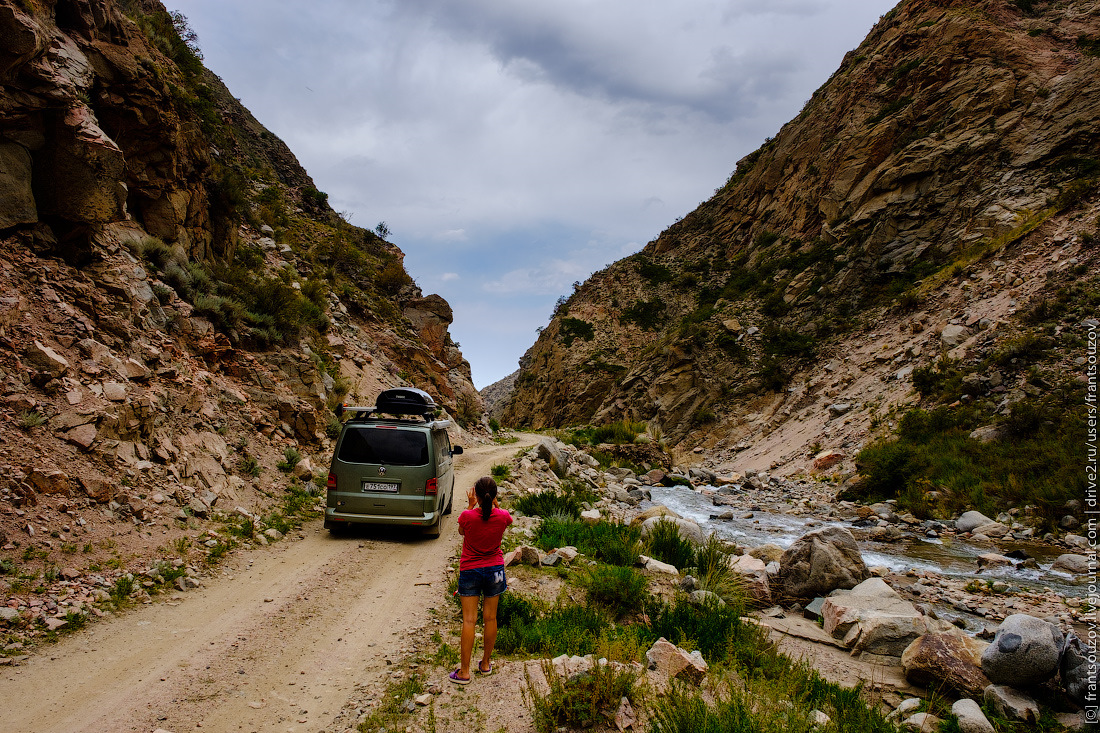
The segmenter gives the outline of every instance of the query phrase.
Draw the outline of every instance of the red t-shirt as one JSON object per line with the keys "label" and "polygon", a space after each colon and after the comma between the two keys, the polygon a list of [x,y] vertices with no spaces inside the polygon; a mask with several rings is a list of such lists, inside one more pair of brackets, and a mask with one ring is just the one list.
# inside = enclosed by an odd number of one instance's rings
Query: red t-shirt
{"label": "red t-shirt", "polygon": [[460,559],[460,570],[466,570],[485,567],[490,567],[503,564],[503,554],[501,548],[501,541],[505,530],[513,521],[511,515],[503,509],[494,508],[488,520],[483,520],[480,507],[463,511],[457,520],[464,536],[462,552]]}

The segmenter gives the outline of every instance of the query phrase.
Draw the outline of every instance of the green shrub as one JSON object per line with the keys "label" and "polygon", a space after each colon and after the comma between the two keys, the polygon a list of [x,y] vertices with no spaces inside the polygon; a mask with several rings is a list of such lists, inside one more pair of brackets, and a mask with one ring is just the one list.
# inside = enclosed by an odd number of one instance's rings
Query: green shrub
{"label": "green shrub", "polygon": [[592,324],[584,320],[573,317],[566,317],[561,320],[560,330],[559,332],[566,347],[571,347],[576,338],[580,338],[585,341],[592,341],[594,337],[594,328]]}
{"label": "green shrub", "polygon": [[234,299],[216,295],[197,294],[193,299],[193,304],[196,314],[206,317],[215,327],[224,332],[238,328],[244,320],[246,315],[245,307]]}
{"label": "green shrub", "polygon": [[679,527],[676,523],[665,518],[661,518],[651,526],[649,533],[645,540],[645,547],[648,554],[659,561],[667,563],[679,568],[687,568],[692,566],[695,558],[695,549],[691,542],[681,536]]}
{"label": "green shrub", "polygon": [[656,296],[648,301],[639,299],[621,313],[620,321],[626,323],[633,323],[644,330],[654,330],[660,325],[664,315],[665,307],[663,300]]}
{"label": "green shrub", "polygon": [[548,490],[533,494],[525,494],[516,500],[514,506],[518,511],[525,515],[547,517],[562,516],[574,519],[579,518],[582,507],[579,501],[573,497],[560,494],[553,490]]}
{"label": "green shrub", "polygon": [[497,481],[508,481],[513,478],[511,465],[506,463],[492,465],[490,472],[493,478]]}
{"label": "green shrub", "polygon": [[992,362],[1004,368],[1019,368],[1042,359],[1054,344],[1052,340],[1033,333],[1026,333],[1003,344],[992,357]]}
{"label": "green shrub", "polygon": [[256,477],[260,476],[260,465],[256,458],[247,454],[243,454],[238,463],[238,468],[239,472],[247,476]]}
{"label": "green shrub", "polygon": [[628,669],[615,667],[610,664],[597,665],[591,671],[565,679],[558,675],[550,661],[543,660],[542,670],[550,689],[543,695],[526,670],[523,697],[531,711],[536,731],[540,733],[553,733],[565,729],[576,730],[611,726],[623,698],[636,698],[635,688],[636,674]]}
{"label": "green shrub", "polygon": [[302,456],[296,447],[289,446],[284,449],[284,460],[276,463],[276,467],[281,471],[285,473],[290,473],[301,460]]}
{"label": "green shrub", "polygon": [[640,529],[628,525],[601,521],[594,524],[560,516],[546,516],[537,529],[533,542],[539,548],[547,551],[570,545],[588,557],[616,566],[632,566],[641,552]]}
{"label": "green shrub", "polygon": [[816,340],[812,335],[803,334],[796,330],[773,326],[769,326],[765,330],[763,340],[763,350],[768,354],[783,357],[809,358],[815,353],[817,346]]}
{"label": "green shrub", "polygon": [[518,592],[509,591],[501,595],[498,603],[497,616],[498,627],[502,628],[525,624],[531,624],[538,615],[536,601],[530,600]]}
{"label": "green shrub", "polygon": [[508,626],[499,629],[496,646],[504,654],[546,655],[552,657],[562,654],[583,655],[594,652],[600,635],[610,627],[610,622],[599,609],[576,605],[556,606],[528,621],[514,616]]}
{"label": "green shrub", "polygon": [[639,610],[647,596],[647,582],[645,577],[631,566],[597,565],[590,568],[582,581],[585,588],[588,602],[608,609],[617,618]]}
{"label": "green shrub", "polygon": [[649,632],[653,639],[663,637],[675,644],[689,650],[698,649],[706,660],[712,664],[724,662],[740,657],[751,659],[767,648],[766,633],[757,627],[741,622],[744,607],[729,603],[723,606],[713,602],[696,605],[683,596],[673,604],[651,604],[646,610],[650,620]]}
{"label": "green shrub", "polygon": [[636,259],[639,274],[649,282],[655,284],[669,282],[674,278],[673,272],[666,266],[656,263],[644,256],[638,255]]}
{"label": "green shrub", "polygon": [[589,445],[597,445],[602,443],[625,444],[633,443],[637,436],[646,432],[647,426],[645,422],[617,421],[608,425],[598,426],[592,430],[589,441]]}
{"label": "green shrub", "polygon": [[133,575],[127,573],[118,577],[109,592],[112,602],[117,606],[123,603],[135,590],[135,580]]}
{"label": "green shrub", "polygon": [[45,415],[34,409],[29,411],[21,411],[19,415],[18,422],[21,428],[28,429],[40,426],[46,423],[48,419]]}

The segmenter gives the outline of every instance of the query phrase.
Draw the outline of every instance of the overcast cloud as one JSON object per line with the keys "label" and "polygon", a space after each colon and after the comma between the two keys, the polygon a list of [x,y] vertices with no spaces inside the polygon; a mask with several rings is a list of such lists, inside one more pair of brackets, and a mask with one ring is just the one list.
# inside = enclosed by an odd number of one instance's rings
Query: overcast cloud
{"label": "overcast cloud", "polygon": [[360,227],[386,221],[412,275],[425,292],[439,292],[456,311],[451,332],[470,361],[478,388],[509,374],[548,320],[557,296],[570,293],[572,283],[637,250],[722,185],[738,160],[791,119],[893,2],[886,0],[365,0],[167,0],[168,7],[186,14],[198,36],[206,62],[264,125],[285,140],[335,208]]}

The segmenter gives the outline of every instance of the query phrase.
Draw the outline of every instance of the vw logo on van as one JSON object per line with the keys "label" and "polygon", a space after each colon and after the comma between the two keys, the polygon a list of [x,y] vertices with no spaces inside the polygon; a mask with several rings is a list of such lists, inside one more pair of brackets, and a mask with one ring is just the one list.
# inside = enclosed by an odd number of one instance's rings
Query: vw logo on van
{"label": "vw logo on van", "polygon": [[386,469],[383,465],[378,468],[378,475],[383,477],[386,473]]}

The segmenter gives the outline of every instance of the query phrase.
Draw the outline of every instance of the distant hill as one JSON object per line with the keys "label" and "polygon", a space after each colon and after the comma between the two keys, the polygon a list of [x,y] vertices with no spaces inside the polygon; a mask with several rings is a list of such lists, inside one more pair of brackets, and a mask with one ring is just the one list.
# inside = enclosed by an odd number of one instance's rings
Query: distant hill
{"label": "distant hill", "polygon": [[479,391],[485,406],[486,413],[492,418],[500,420],[515,388],[515,381],[519,373],[518,370]]}

